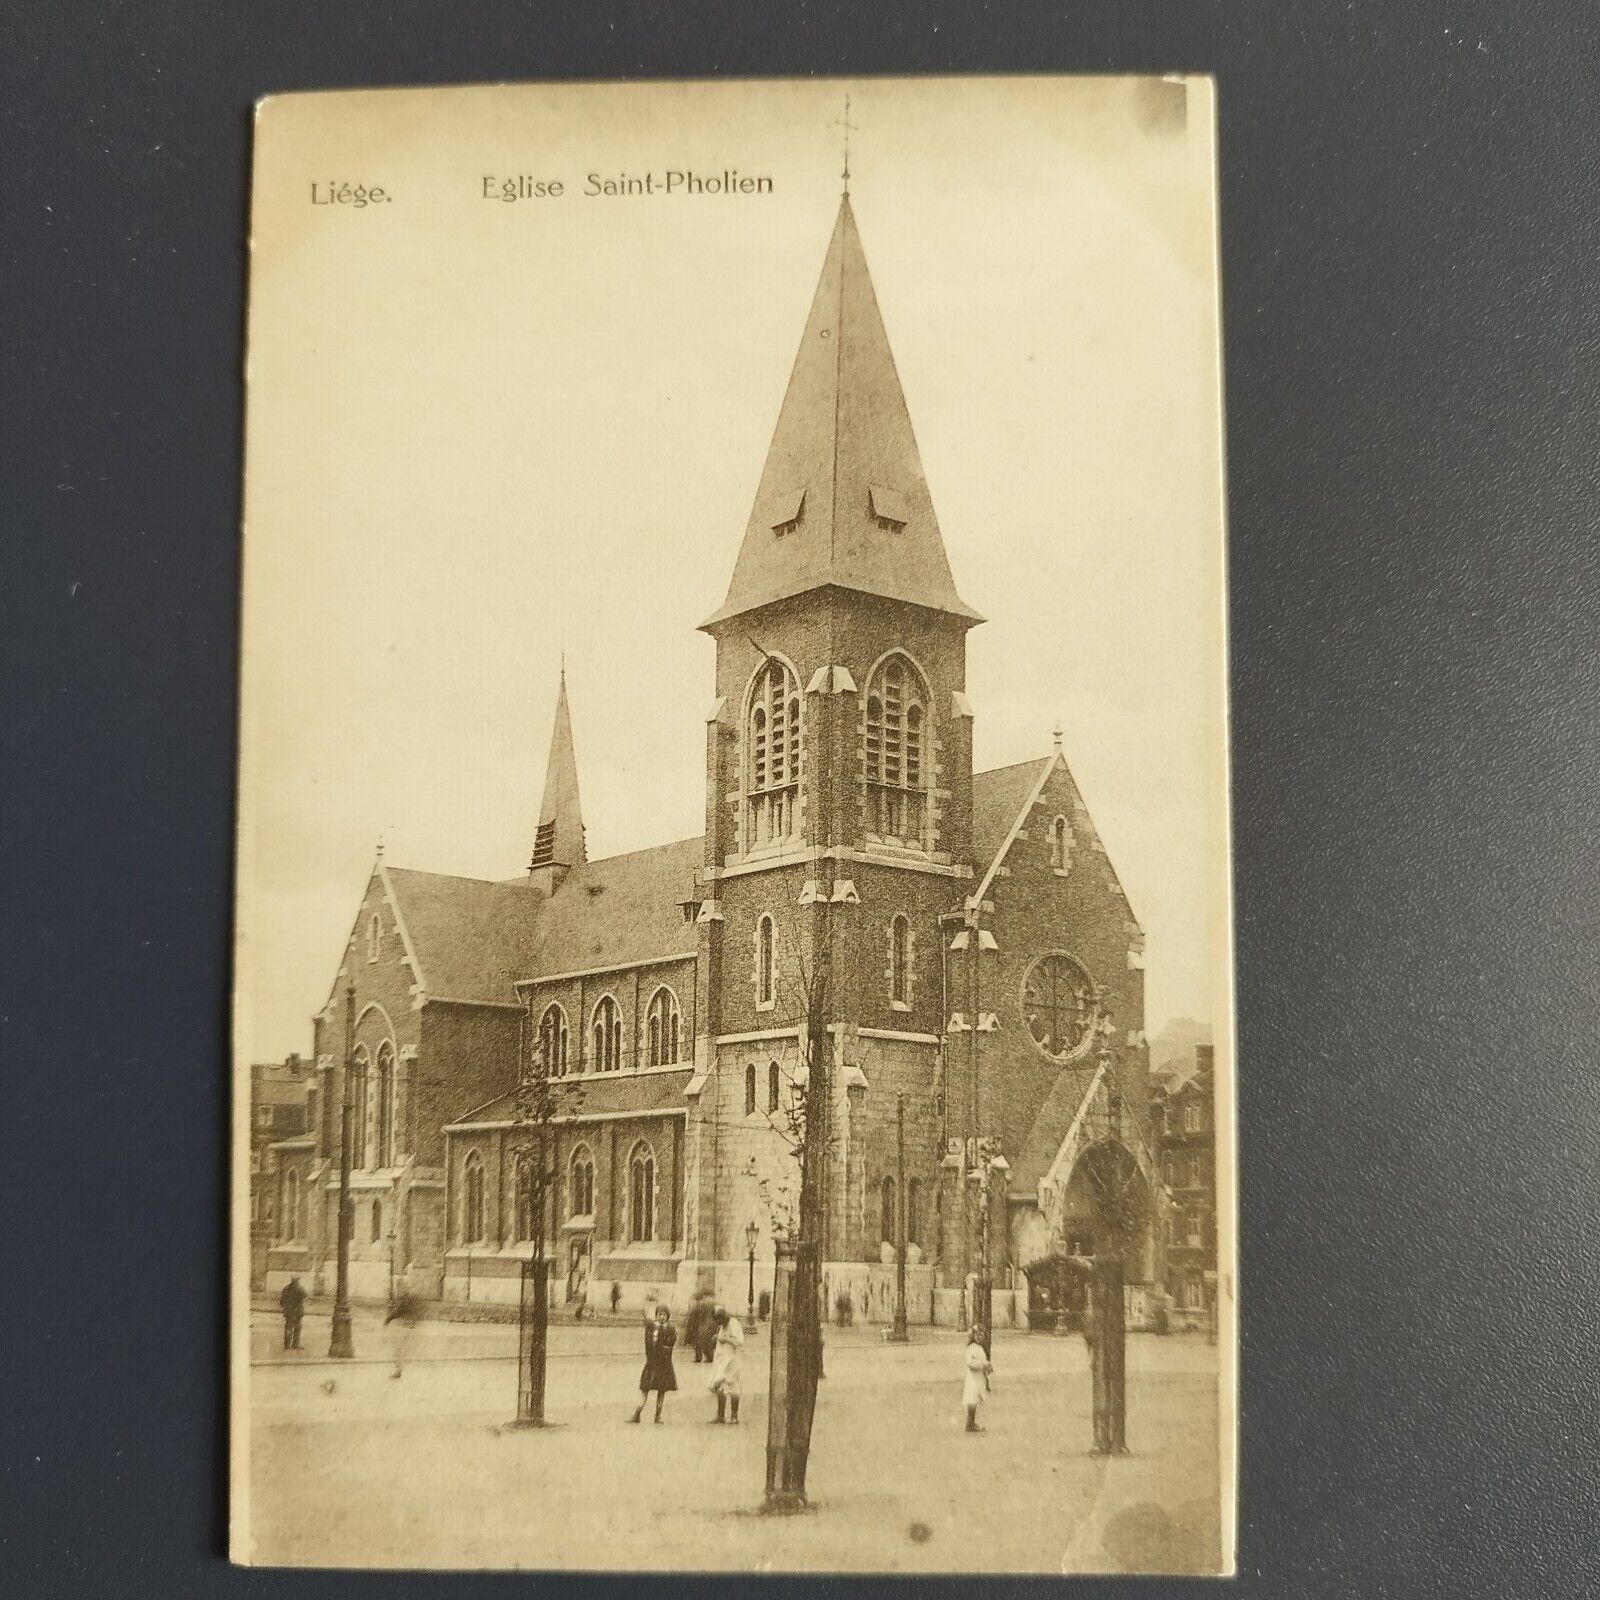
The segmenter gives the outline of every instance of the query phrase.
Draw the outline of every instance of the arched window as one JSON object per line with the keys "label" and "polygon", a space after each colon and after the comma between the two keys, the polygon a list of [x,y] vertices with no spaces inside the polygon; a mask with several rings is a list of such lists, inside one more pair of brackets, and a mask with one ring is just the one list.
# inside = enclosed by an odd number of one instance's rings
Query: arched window
{"label": "arched window", "polygon": [[382,1239],[382,1209],[380,1200],[374,1199],[371,1207],[370,1230],[370,1242],[377,1243]]}
{"label": "arched window", "polygon": [[908,1245],[921,1245],[921,1187],[920,1180],[912,1178],[907,1181],[906,1200],[906,1236]]}
{"label": "arched window", "polygon": [[620,1010],[615,999],[609,994],[602,997],[596,1004],[592,1015],[590,1070],[598,1072],[610,1072],[618,1070],[622,1063],[622,1026]]}
{"label": "arched window", "polygon": [[379,914],[373,913],[369,920],[367,934],[367,958],[369,963],[376,963],[379,959],[381,948],[381,924]]}
{"label": "arched window", "polygon": [[365,1046],[357,1044],[352,1055],[351,1070],[352,1136],[353,1164],[364,1168],[368,1129],[369,1057]]}
{"label": "arched window", "polygon": [[289,1168],[284,1175],[283,1192],[280,1215],[280,1237],[286,1241],[300,1238],[300,1176],[297,1169]]}
{"label": "arched window", "polygon": [[796,830],[800,751],[801,704],[797,680],[785,663],[770,657],[752,685],[746,720],[746,849],[790,838]]}
{"label": "arched window", "polygon": [[648,1143],[641,1141],[633,1148],[629,1164],[629,1207],[630,1241],[635,1242],[648,1242],[655,1238],[655,1164],[653,1152]]}
{"label": "arched window", "polygon": [[552,1003],[544,1010],[539,1027],[539,1046],[546,1073],[552,1077],[563,1077],[568,1071],[569,1028],[566,1013],[558,1003]]}
{"label": "arched window", "polygon": [[779,1064],[775,1061],[770,1061],[768,1069],[768,1113],[774,1113],[778,1111],[780,1103],[780,1075]]}
{"label": "arched window", "polygon": [[892,1176],[884,1176],[881,1185],[881,1238],[893,1245],[896,1241],[896,1207],[895,1182]]}
{"label": "arched window", "polygon": [[1059,815],[1054,818],[1050,828],[1050,857],[1052,869],[1063,871],[1070,867],[1073,841],[1070,827],[1066,818]]}
{"label": "arched window", "polygon": [[905,915],[896,915],[892,921],[890,933],[890,990],[892,1002],[898,1006],[908,1006],[910,998],[909,965],[910,957],[910,921]]}
{"label": "arched window", "polygon": [[518,1242],[529,1242],[535,1238],[535,1166],[530,1156],[525,1156],[517,1162],[515,1172],[515,1206],[516,1238]]}
{"label": "arched window", "polygon": [[376,1092],[377,1146],[376,1163],[380,1168],[393,1165],[394,1097],[395,1093],[394,1050],[392,1044],[387,1040],[380,1046],[378,1054]]}
{"label": "arched window", "polygon": [[920,848],[925,846],[927,761],[926,740],[926,691],[919,673],[904,656],[891,655],[874,671],[867,688],[864,767],[867,831],[879,838]]}
{"label": "arched window", "polygon": [[775,929],[772,917],[764,914],[759,921],[757,931],[757,1001],[759,1006],[766,1007],[773,1005],[775,998]]}
{"label": "arched window", "polygon": [[745,1068],[744,1097],[744,1109],[746,1117],[755,1113],[756,1107],[756,1066],[752,1063]]}
{"label": "arched window", "polygon": [[647,1060],[649,1066],[660,1066],[675,1063],[680,1059],[681,1018],[677,998],[671,987],[663,986],[657,989],[651,999],[647,1013]]}
{"label": "arched window", "polygon": [[569,1164],[568,1193],[569,1197],[569,1216],[582,1217],[592,1216],[594,1212],[594,1166],[593,1157],[586,1146],[580,1146],[574,1151]]}
{"label": "arched window", "polygon": [[475,1148],[466,1156],[463,1168],[463,1195],[461,1225],[461,1241],[470,1244],[482,1242],[486,1235],[484,1175],[483,1159]]}

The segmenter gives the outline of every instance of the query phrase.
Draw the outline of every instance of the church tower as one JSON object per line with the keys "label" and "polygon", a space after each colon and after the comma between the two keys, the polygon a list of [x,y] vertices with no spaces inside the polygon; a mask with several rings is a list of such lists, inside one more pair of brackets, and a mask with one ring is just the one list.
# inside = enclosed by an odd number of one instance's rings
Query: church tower
{"label": "church tower", "polygon": [[563,665],[551,738],[543,796],[530,865],[530,885],[545,896],[555,893],[572,867],[586,862],[585,844],[573,737]]}
{"label": "church tower", "polygon": [[756,1123],[781,1112],[784,1079],[809,1068],[805,986],[823,974],[835,1090],[823,1260],[859,1262],[875,1245],[866,1239],[866,1155],[902,1089],[911,1099],[908,1157],[930,1172],[940,1158],[941,917],[959,909],[972,884],[972,715],[965,696],[965,637],[982,619],[957,592],[848,194],[842,199],[724,603],[701,627],[716,641],[716,696],[708,719],[705,845],[699,892],[697,1075],[689,1153],[700,1177],[689,1223],[691,1256],[725,1263],[737,1253],[728,1218],[761,1213],[762,1193],[784,1183],[793,1163]]}
{"label": "church tower", "polygon": [[970,850],[970,716],[964,696],[966,630],[983,619],[957,594],[848,195],[839,212],[724,604],[702,627],[717,641],[719,714],[726,735],[713,762],[708,864],[715,867],[796,850],[864,850],[905,861],[964,862]]}

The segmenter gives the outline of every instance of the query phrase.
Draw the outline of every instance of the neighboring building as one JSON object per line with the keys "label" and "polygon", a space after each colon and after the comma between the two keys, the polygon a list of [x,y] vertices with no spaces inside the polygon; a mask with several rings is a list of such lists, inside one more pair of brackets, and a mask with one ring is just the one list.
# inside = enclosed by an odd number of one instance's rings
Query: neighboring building
{"label": "neighboring building", "polygon": [[975,775],[964,641],[980,618],[957,594],[848,199],[842,205],[725,602],[702,627],[716,643],[715,682],[705,723],[705,834],[598,862],[587,859],[566,682],[562,680],[530,872],[505,883],[375,867],[314,1036],[322,1109],[312,1142],[283,1161],[293,1220],[273,1258],[277,1275],[309,1266],[323,1287],[333,1280],[341,1094],[350,1059],[355,1158],[352,1292],[376,1298],[398,1283],[415,1294],[511,1302],[534,1228],[516,1173],[513,1085],[532,1049],[584,1089],[578,1112],[557,1126],[556,1299],[587,1275],[591,1305],[620,1283],[626,1303],[706,1289],[744,1301],[747,1224],[759,1224],[758,1283],[771,1283],[773,1213],[792,1203],[798,1173],[785,1136],[807,1046],[798,975],[832,970],[828,1010],[835,1090],[825,1262],[830,1298],[845,1291],[865,1315],[887,1318],[892,1300],[897,1096],[904,1095],[912,1316],[956,1321],[983,1250],[974,1170],[981,1138],[998,1147],[988,1237],[994,1283],[1023,1289],[1069,1250],[1114,1241],[1126,1252],[1135,1318],[1163,1271],[1146,1113],[1142,935],[1060,749],[1031,761]]}
{"label": "neighboring building", "polygon": [[279,1142],[303,1140],[311,1124],[310,1098],[315,1092],[315,1072],[311,1063],[292,1053],[283,1062],[253,1063],[250,1069],[250,1186],[251,1285],[258,1288],[264,1280],[271,1243],[277,1236],[279,1184]]}
{"label": "neighboring building", "polygon": [[1173,1323],[1177,1327],[1209,1328],[1215,1300],[1217,1259],[1216,1144],[1213,1047],[1209,1045],[1196,1046],[1194,1063],[1171,1068],[1151,1085],[1150,1112],[1162,1178],[1172,1200],[1166,1216],[1166,1286]]}

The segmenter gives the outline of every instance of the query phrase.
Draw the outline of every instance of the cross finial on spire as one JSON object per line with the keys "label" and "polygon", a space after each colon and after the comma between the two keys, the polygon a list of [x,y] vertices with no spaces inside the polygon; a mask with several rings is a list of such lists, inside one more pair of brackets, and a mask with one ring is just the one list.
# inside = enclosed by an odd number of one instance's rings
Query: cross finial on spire
{"label": "cross finial on spire", "polygon": [[1063,744],[1063,727],[1058,717],[1052,732],[1053,746],[1056,755],[1062,754]]}
{"label": "cross finial on spire", "polygon": [[848,198],[850,173],[849,162],[849,133],[858,126],[849,121],[850,98],[847,91],[844,100],[844,116],[831,125],[842,127],[843,133],[843,168],[842,175],[844,196]]}
{"label": "cross finial on spire", "polygon": [[376,856],[379,861],[383,860],[384,852],[384,841],[381,832],[377,839],[376,850]]}

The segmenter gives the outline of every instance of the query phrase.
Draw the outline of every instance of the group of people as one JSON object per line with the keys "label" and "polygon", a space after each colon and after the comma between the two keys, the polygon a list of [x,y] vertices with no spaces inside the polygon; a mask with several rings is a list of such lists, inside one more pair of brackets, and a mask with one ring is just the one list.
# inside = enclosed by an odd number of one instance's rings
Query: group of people
{"label": "group of people", "polygon": [[[716,1400],[716,1416],[708,1420],[714,1424],[739,1424],[744,1330],[739,1318],[699,1295],[685,1320],[685,1337],[697,1363],[711,1365],[708,1387]],[[661,1424],[665,1395],[677,1389],[673,1353],[678,1339],[667,1304],[646,1306],[644,1329],[644,1364],[639,1381],[640,1403],[629,1420],[638,1425],[651,1394],[655,1395],[654,1421]],[[977,1326],[971,1328],[966,1349],[963,1395],[967,1432],[981,1432],[977,1417],[991,1390],[993,1366]],[[298,1278],[292,1278],[281,1293],[279,1302],[284,1321],[284,1349],[298,1349],[306,1294]]]}
{"label": "group of people", "polygon": [[[744,1330],[739,1318],[699,1296],[689,1312],[685,1327],[687,1344],[694,1350],[696,1364],[708,1362],[712,1368],[707,1385],[716,1399],[716,1417],[707,1420],[714,1424],[739,1424]],[[678,1339],[667,1305],[646,1306],[644,1330],[644,1363],[639,1382],[640,1402],[629,1421],[638,1424],[651,1394],[655,1395],[654,1422],[661,1423],[665,1395],[678,1389],[672,1355]]]}

